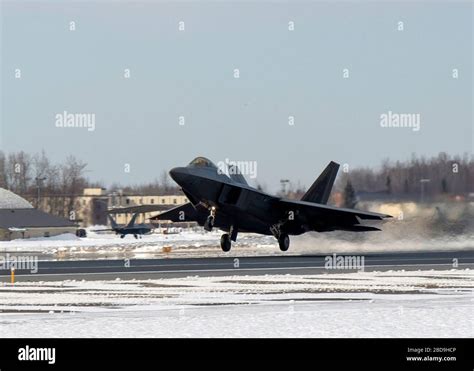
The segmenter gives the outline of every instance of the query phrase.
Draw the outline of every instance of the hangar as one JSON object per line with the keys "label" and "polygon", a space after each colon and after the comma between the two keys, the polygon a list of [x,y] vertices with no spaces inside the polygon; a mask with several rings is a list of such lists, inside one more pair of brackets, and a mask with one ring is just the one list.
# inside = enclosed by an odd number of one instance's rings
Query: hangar
{"label": "hangar", "polygon": [[27,238],[48,237],[66,233],[76,233],[77,225],[73,222],[65,218],[54,216],[34,208],[28,201],[6,189],[0,188],[0,240],[9,240],[19,238]]}

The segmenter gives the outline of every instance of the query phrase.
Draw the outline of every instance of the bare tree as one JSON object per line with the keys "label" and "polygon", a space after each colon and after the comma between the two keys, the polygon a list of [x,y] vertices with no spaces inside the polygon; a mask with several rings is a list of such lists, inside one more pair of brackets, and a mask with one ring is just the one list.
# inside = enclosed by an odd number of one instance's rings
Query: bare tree
{"label": "bare tree", "polygon": [[84,177],[84,171],[87,165],[87,164],[77,159],[73,156],[67,156],[66,163],[60,166],[60,170],[62,183],[62,189],[67,199],[67,210],[65,210],[65,214],[67,215],[74,210],[77,196],[81,194],[83,189],[86,187],[87,183],[86,179]]}
{"label": "bare tree", "polygon": [[[383,161],[379,170],[364,168],[358,168],[350,170],[350,177],[353,188],[359,192],[384,193],[390,193],[395,197],[403,195],[416,199],[420,196],[422,179],[430,179],[429,183],[425,183],[423,191],[427,197],[447,197],[451,194],[461,195],[474,192],[474,158],[466,154],[462,156],[450,156],[442,151],[437,157],[427,158],[423,156],[419,157],[413,154],[409,161],[398,161],[394,163],[387,160]],[[336,188],[342,192],[347,182],[347,174],[343,174],[337,179]]]}
{"label": "bare tree", "polygon": [[20,152],[14,153],[9,154],[6,169],[7,169],[6,173],[7,183],[9,187],[13,192],[21,194],[25,194],[28,190],[31,177],[31,164],[32,166],[31,156],[21,150]]}
{"label": "bare tree", "polygon": [[7,172],[7,161],[5,156],[3,152],[1,150],[0,152],[0,188],[8,188],[7,177],[6,170]]}

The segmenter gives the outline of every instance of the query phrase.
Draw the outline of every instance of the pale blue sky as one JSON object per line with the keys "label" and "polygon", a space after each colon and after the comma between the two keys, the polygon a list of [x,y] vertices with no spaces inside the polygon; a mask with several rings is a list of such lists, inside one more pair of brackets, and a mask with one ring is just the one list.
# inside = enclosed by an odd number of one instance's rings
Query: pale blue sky
{"label": "pale blue sky", "polygon": [[[473,5],[469,3],[417,3],[237,2],[72,2],[2,2],[2,105],[0,146],[3,150],[37,152],[43,149],[57,162],[71,153],[88,163],[88,176],[93,180],[131,184],[152,180],[171,167],[185,164],[198,155],[204,155],[216,162],[225,159],[258,161],[258,181],[276,189],[282,177],[308,186],[330,160],[357,166],[376,166],[385,158],[405,160],[414,153],[430,156],[442,151],[452,154],[473,153],[472,87]],[[55,128],[54,115],[63,111],[96,114],[96,130]],[[421,113],[421,130],[380,128],[380,114],[388,112]],[[124,68],[131,68],[132,77],[128,81],[122,77]],[[14,68],[22,68],[22,80],[14,79]],[[452,68],[459,68],[459,80],[451,78]],[[178,32],[178,21],[185,21],[186,32]],[[131,173],[123,173],[123,163],[131,163]],[[69,21],[76,21],[77,31],[69,32]],[[350,79],[342,79],[343,68],[350,69]],[[404,21],[405,31],[397,31],[397,21]],[[288,32],[288,21],[295,21],[295,31]],[[240,69],[240,79],[233,79],[233,68]],[[177,125],[181,114],[186,118],[185,127]],[[289,115],[295,116],[295,126],[288,126]]]}

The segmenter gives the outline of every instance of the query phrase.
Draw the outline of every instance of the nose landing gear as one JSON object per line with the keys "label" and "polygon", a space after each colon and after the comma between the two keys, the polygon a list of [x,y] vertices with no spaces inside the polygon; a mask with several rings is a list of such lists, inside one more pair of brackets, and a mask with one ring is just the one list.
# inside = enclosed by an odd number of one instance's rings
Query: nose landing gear
{"label": "nose landing gear", "polygon": [[211,232],[214,226],[215,214],[216,210],[215,207],[211,207],[210,211],[210,215],[207,218],[204,224],[204,229],[209,232]]}

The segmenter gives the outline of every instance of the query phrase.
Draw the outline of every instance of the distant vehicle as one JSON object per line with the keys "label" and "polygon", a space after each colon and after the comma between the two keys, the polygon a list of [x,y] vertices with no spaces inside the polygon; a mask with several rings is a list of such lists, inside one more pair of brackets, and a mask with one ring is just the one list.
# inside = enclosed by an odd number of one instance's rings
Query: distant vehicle
{"label": "distant vehicle", "polygon": [[330,206],[326,204],[333,186],[339,166],[335,161],[330,163],[300,200],[291,200],[271,195],[250,186],[238,169],[234,168],[228,175],[221,171],[210,160],[199,156],[185,167],[173,168],[169,173],[173,180],[180,185],[190,202],[155,216],[150,220],[169,220],[177,222],[195,221],[209,232],[215,227],[227,232],[221,236],[220,244],[223,251],[231,251],[231,241],[236,241],[238,232],[249,232],[275,236],[282,251],[287,251],[290,243],[289,235],[299,235],[309,231],[325,232],[339,230],[356,232],[379,231],[380,229],[370,226],[360,224],[360,219],[381,220],[392,216],[384,214]]}
{"label": "distant vehicle", "polygon": [[83,238],[87,237],[87,233],[85,229],[81,228],[80,228],[76,230],[76,236],[82,238]]}
{"label": "distant vehicle", "polygon": [[122,238],[129,234],[133,235],[136,239],[140,236],[151,233],[153,228],[147,225],[143,224],[135,224],[135,221],[139,213],[140,212],[135,212],[130,221],[127,225],[123,225],[121,226],[117,224],[110,214],[108,217],[111,223],[112,228],[99,230],[95,230],[94,232],[107,231],[113,231]]}

